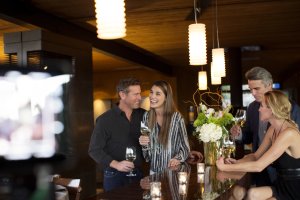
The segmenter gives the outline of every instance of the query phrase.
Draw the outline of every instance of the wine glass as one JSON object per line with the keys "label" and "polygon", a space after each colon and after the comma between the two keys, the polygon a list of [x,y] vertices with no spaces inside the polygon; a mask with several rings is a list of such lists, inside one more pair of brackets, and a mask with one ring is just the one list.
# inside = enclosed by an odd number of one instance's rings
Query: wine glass
{"label": "wine glass", "polygon": [[[132,162],[136,159],[136,150],[134,146],[129,146],[131,147],[126,147],[126,160]],[[133,170],[131,170],[129,174],[125,175],[131,177],[133,176],[135,176],[137,175],[133,173]]]}
{"label": "wine glass", "polygon": [[228,135],[223,138],[223,142],[222,153],[225,158],[230,158],[231,156],[232,153],[233,157],[235,157],[235,153],[236,147],[235,141],[232,137]]}
{"label": "wine glass", "polygon": [[243,127],[246,121],[246,110],[242,109],[238,109],[235,116],[235,124],[241,126],[239,127]]}
{"label": "wine glass", "polygon": [[[150,128],[147,126],[142,122],[141,121],[141,125],[140,132],[141,130],[141,135],[146,136],[150,137],[149,136],[150,132]],[[149,145],[144,145],[144,149],[147,150],[149,149]]]}
{"label": "wine glass", "polygon": [[[238,109],[235,115],[235,125],[241,127],[243,127],[246,121],[246,110],[242,109]],[[241,135],[242,137],[241,133],[239,136],[234,136],[234,138],[232,139],[237,140],[241,140]]]}

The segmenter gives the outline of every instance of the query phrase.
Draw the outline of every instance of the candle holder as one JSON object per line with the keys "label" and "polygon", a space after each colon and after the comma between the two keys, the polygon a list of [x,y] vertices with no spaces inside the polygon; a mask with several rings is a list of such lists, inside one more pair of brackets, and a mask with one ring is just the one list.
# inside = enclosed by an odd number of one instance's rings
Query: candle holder
{"label": "candle holder", "polygon": [[200,172],[200,174],[204,173],[205,169],[205,164],[203,163],[197,163],[197,173],[199,174]]}
{"label": "candle holder", "polygon": [[204,183],[204,173],[199,174],[201,173],[197,174],[197,182],[200,183]]}
{"label": "candle holder", "polygon": [[150,193],[151,199],[160,199],[161,195],[161,182],[151,182],[150,185]]}
{"label": "candle holder", "polygon": [[187,184],[187,172],[178,172],[178,180],[179,184]]}
{"label": "candle holder", "polygon": [[187,193],[187,184],[179,184],[179,193],[180,195],[184,195],[184,197]]}

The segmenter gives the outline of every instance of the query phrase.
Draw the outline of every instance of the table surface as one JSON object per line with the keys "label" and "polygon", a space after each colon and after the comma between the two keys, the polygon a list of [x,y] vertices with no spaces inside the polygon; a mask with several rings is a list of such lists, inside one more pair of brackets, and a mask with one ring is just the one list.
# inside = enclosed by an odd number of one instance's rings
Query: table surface
{"label": "table surface", "polygon": [[[209,199],[230,199],[230,196],[234,195],[234,189],[248,188],[250,184],[250,174],[246,173],[237,173],[219,172],[215,166],[205,166],[205,173],[201,175],[197,173],[197,165],[191,162],[187,162],[175,168],[169,168],[161,173],[151,175],[144,178],[139,182],[135,182],[120,188],[107,192],[96,195],[98,200],[105,200],[122,199],[126,200],[145,199],[150,199],[150,182],[157,181],[161,181],[161,190],[162,196],[159,200],[186,199],[190,200],[203,199],[208,199],[208,196],[212,196]],[[184,186],[178,183],[177,173],[180,171],[184,171],[188,172],[188,181],[185,196],[179,193]],[[200,181],[201,176],[204,177],[204,181]]]}

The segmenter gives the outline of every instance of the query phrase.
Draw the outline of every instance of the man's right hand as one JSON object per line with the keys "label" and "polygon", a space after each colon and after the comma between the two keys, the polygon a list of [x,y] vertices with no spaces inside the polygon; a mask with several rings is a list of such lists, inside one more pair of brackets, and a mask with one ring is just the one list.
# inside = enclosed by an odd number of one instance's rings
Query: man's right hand
{"label": "man's right hand", "polygon": [[134,166],[133,162],[127,161],[125,160],[121,161],[117,161],[113,160],[110,164],[110,167],[117,169],[119,171],[124,172],[128,172],[132,170],[133,168],[134,170]]}
{"label": "man's right hand", "polygon": [[237,137],[241,134],[242,130],[241,132],[241,127],[237,125],[233,125],[231,129],[230,130],[231,135],[234,137]]}

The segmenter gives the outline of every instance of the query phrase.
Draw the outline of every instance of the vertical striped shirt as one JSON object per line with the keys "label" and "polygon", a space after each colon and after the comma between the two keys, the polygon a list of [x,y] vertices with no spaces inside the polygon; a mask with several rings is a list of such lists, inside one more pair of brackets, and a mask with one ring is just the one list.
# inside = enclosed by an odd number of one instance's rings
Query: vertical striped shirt
{"label": "vertical striped shirt", "polygon": [[[149,136],[150,138],[150,148],[143,147],[143,155],[145,158],[146,162],[151,161],[150,166],[150,170],[154,172],[160,172],[168,167],[168,163],[173,157],[183,163],[188,157],[190,150],[187,134],[186,128],[184,120],[179,112],[174,112],[172,116],[171,122],[169,130],[169,135],[168,142],[166,148],[161,144],[160,144],[158,140],[158,136],[160,128],[157,122],[154,127],[151,131]],[[143,119],[144,125],[148,126],[149,113],[145,112]]]}

